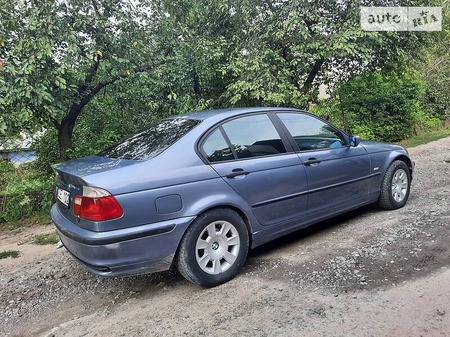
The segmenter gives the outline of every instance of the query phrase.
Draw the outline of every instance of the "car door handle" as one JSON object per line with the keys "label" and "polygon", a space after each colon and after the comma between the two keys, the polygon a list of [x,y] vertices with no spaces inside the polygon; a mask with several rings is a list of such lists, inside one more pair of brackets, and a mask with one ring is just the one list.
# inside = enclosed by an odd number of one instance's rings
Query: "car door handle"
{"label": "car door handle", "polygon": [[308,166],[313,164],[317,164],[321,162],[321,160],[319,160],[316,158],[307,158],[309,159],[305,161],[304,164],[304,165]]}
{"label": "car door handle", "polygon": [[242,169],[233,169],[232,172],[226,175],[227,178],[233,178],[238,176],[245,175],[249,174],[251,172],[245,171]]}

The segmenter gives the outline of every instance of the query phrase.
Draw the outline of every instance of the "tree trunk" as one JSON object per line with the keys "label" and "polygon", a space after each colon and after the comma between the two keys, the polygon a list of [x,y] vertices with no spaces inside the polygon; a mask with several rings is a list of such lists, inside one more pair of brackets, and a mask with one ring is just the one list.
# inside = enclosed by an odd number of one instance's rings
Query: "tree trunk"
{"label": "tree trunk", "polygon": [[58,130],[58,139],[60,154],[60,160],[63,161],[67,160],[69,158],[67,152],[67,150],[71,148],[72,146],[72,141],[73,131],[75,124],[75,120],[74,122],[66,121],[66,122],[61,124],[59,129]]}
{"label": "tree trunk", "polygon": [[325,60],[321,58],[321,59],[316,60],[310,72],[309,73],[307,78],[303,85],[303,88],[304,92],[308,92],[309,90],[312,86],[312,84],[315,78],[319,72]]}
{"label": "tree trunk", "polygon": [[[99,63],[99,58],[92,67],[91,71],[87,76],[84,82],[79,85],[77,90],[78,96],[77,103],[73,103],[68,114],[64,117],[60,123],[56,120],[52,120],[58,131],[58,139],[60,154],[60,160],[64,161],[68,159],[67,150],[72,147],[72,141],[73,131],[77,120],[83,109],[91,100],[96,95],[104,88],[109,85],[112,84],[121,79],[126,78],[130,75],[130,72],[137,73],[148,71],[163,63],[165,61],[161,61],[158,63],[153,63],[145,65],[120,73],[113,77],[104,81],[98,83],[94,86],[91,85],[93,77],[97,71]],[[164,54],[168,55],[169,51]]]}
{"label": "tree trunk", "polygon": [[201,90],[199,77],[196,71],[194,69],[193,72],[193,79],[192,83],[193,85],[193,89],[197,105],[200,101],[201,97]]}

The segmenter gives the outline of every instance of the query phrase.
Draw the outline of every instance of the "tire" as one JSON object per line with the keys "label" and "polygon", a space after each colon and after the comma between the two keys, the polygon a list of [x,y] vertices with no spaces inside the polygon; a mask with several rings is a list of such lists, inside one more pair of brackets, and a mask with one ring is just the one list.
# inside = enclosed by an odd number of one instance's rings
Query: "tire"
{"label": "tire", "polygon": [[378,200],[378,204],[381,208],[389,210],[397,209],[403,207],[407,202],[410,192],[411,175],[408,166],[402,160],[396,160],[390,164],[386,172],[381,185],[381,192]]}
{"label": "tire", "polygon": [[193,222],[184,235],[180,243],[176,258],[176,266],[180,273],[189,281],[203,287],[212,287],[226,282],[234,278],[242,267],[246,259],[249,247],[249,237],[246,225],[241,217],[234,211],[230,209],[216,209],[207,212],[201,215]]}

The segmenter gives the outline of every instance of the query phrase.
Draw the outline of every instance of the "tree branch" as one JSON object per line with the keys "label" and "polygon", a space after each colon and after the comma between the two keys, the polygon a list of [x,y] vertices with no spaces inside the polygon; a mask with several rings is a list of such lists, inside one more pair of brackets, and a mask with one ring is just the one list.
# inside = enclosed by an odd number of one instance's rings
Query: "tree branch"
{"label": "tree branch", "polygon": [[303,19],[304,22],[308,31],[309,31],[311,36],[315,36],[316,34],[314,30],[312,28],[313,25],[318,23],[316,21],[307,19]]}
{"label": "tree branch", "polygon": [[98,54],[97,57],[91,67],[88,74],[87,74],[85,79],[83,83],[78,86],[77,90],[78,96],[82,96],[92,82],[94,76],[97,72],[101,58]]}
{"label": "tree branch", "polygon": [[57,130],[60,130],[61,128],[61,124],[54,118],[50,117],[50,119],[53,124]]}
{"label": "tree branch", "polygon": [[94,10],[96,14],[100,19],[101,15],[101,14],[99,10],[99,6],[96,0],[91,0],[91,2],[93,6]]}
{"label": "tree branch", "polygon": [[131,76],[129,75],[144,72],[163,64],[165,60],[158,62],[145,65],[123,72],[107,80],[100,82],[89,90],[88,92],[81,96],[81,100],[77,103],[75,103],[71,106],[69,114],[62,119],[60,125],[67,123],[74,123],[80,114],[82,110],[92,99],[100,90],[109,85],[114,83],[119,80]]}

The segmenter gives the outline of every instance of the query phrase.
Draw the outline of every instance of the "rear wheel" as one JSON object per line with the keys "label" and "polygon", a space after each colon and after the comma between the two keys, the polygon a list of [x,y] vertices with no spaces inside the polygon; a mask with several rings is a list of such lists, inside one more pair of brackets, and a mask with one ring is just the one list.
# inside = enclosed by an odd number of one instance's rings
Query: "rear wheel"
{"label": "rear wheel", "polygon": [[393,209],[397,209],[403,207],[409,198],[411,177],[409,169],[405,163],[400,160],[395,160],[388,168],[383,179],[381,187],[381,191],[378,203],[381,208],[392,210]]}
{"label": "rear wheel", "polygon": [[198,217],[187,230],[181,242],[177,255],[176,262],[177,268],[186,279],[198,285],[206,287],[212,287],[231,280],[239,271],[242,267],[246,259],[249,245],[249,238],[247,229],[243,220],[235,211],[228,209],[215,209],[204,214]]}

